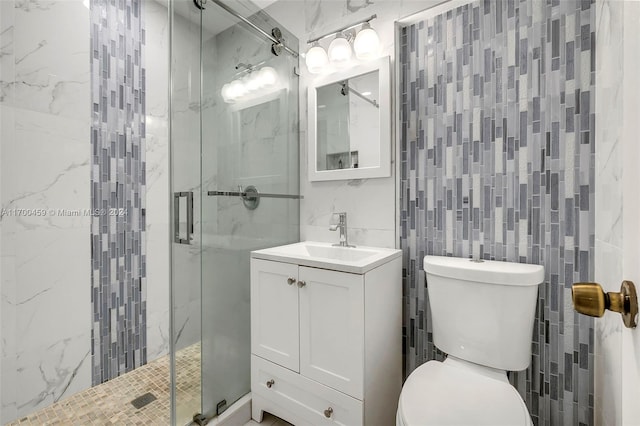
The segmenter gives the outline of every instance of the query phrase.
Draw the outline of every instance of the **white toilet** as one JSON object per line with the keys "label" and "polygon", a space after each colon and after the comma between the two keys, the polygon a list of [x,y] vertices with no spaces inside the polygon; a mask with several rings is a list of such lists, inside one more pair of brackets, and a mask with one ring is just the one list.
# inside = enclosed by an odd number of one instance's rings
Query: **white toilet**
{"label": "white toilet", "polygon": [[434,256],[425,256],[424,261],[432,319],[434,344],[449,356],[444,362],[429,361],[412,372],[404,384],[400,397],[396,420],[397,426],[474,426],[487,425],[530,426],[532,421],[525,404],[517,391],[508,381],[506,372],[527,369],[531,358],[531,339],[539,284],[543,282],[544,270],[543,266],[492,261],[475,261],[468,259]]}

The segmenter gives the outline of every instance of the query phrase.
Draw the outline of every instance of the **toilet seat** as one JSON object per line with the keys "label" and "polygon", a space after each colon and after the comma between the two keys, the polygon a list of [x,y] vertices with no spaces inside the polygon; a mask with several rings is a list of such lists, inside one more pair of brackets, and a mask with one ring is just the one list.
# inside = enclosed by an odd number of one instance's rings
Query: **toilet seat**
{"label": "toilet seat", "polygon": [[397,418],[397,426],[479,426],[483,425],[530,426],[532,422],[525,404],[515,388],[505,380],[500,380],[462,368],[438,361],[431,361],[422,365],[412,372],[405,382],[400,397]]}

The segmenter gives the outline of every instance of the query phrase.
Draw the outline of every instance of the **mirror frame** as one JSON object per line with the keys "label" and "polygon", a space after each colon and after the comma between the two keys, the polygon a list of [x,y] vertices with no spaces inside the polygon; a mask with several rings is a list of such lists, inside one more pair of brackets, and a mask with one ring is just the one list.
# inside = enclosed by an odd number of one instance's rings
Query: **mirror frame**
{"label": "mirror frame", "polygon": [[[308,87],[308,127],[309,131],[308,140],[308,181],[323,181],[391,177],[391,131],[390,60],[389,55],[381,58],[347,68],[330,74],[317,77]],[[379,105],[380,125],[379,154],[380,162],[378,166],[320,171],[316,170],[317,158],[317,88],[369,73],[379,71]]]}

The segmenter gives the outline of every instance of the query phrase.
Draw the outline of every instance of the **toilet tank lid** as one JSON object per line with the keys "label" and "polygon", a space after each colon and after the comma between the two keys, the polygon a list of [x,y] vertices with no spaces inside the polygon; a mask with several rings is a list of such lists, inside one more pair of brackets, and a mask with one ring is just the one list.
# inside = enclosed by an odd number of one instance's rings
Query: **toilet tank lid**
{"label": "toilet tank lid", "polygon": [[516,286],[533,286],[538,285],[544,281],[544,270],[543,266],[520,263],[482,260],[483,261],[475,261],[471,259],[463,258],[439,256],[424,256],[424,270],[428,274],[456,279],[494,284]]}

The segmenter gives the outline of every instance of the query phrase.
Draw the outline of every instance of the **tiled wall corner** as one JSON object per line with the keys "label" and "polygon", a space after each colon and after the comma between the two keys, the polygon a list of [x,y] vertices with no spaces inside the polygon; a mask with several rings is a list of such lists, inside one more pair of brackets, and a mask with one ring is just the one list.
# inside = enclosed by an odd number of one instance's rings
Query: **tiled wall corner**
{"label": "tiled wall corner", "polygon": [[146,279],[145,236],[146,197],[145,166],[145,82],[144,53],[145,35],[143,13],[144,2],[139,0],[117,1],[91,0],[92,134],[91,204],[93,211],[91,233],[92,255],[92,379],[94,386],[146,363]]}
{"label": "tiled wall corner", "polygon": [[526,401],[535,424],[593,424],[594,384],[594,320],[576,314],[571,307],[571,283],[593,279],[594,225],[595,77],[595,4],[591,1],[482,1],[473,2],[403,28],[400,35],[401,144],[400,173],[401,220],[399,227],[401,248],[404,252],[405,336],[406,373],[427,360],[442,357],[433,344],[422,260],[426,254],[471,257],[545,265],[545,281],[540,290],[532,343],[533,355],[530,369],[510,376]]}

